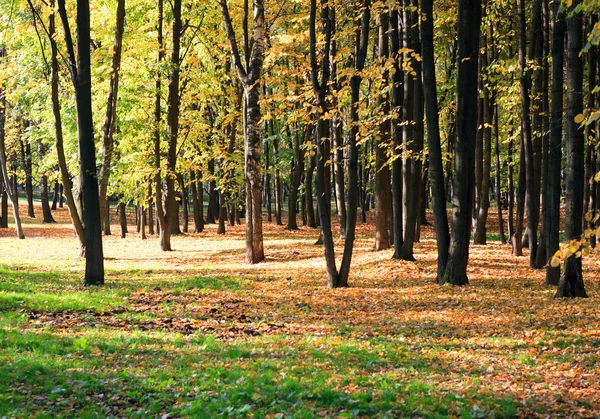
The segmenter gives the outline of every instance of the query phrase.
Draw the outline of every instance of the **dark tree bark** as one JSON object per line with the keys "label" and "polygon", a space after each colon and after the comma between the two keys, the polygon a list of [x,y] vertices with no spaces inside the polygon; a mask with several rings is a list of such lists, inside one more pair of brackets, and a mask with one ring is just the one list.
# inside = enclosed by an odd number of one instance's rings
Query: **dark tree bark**
{"label": "dark tree bark", "polygon": [[215,178],[215,159],[210,159],[208,163],[208,171],[211,178],[209,182],[207,214],[206,221],[209,224],[215,224],[218,216],[218,195],[217,184]]}
{"label": "dark tree bark", "polygon": [[21,139],[20,142],[22,159],[25,173],[25,189],[28,207],[28,217],[35,218],[33,200],[33,194],[32,171],[32,163],[31,146],[28,140],[26,143]]}
{"label": "dark tree bark", "polygon": [[[562,134],[564,75],[563,71],[566,27],[564,17],[559,11],[559,3],[555,2],[553,9],[554,28],[552,46],[552,99],[550,141],[548,157],[548,170],[546,216],[546,244],[548,257],[552,257],[559,248],[560,199],[561,195],[561,168],[562,154],[561,150]],[[560,269],[553,267],[548,264],[546,268],[546,285],[559,285]]]}
{"label": "dark tree bark", "polygon": [[[253,264],[264,260],[261,193],[260,138],[260,126],[261,112],[259,102],[260,90],[258,82],[261,76],[263,64],[265,47],[265,15],[264,0],[253,0],[253,32],[251,41],[246,25],[244,25],[244,50],[245,64],[242,61],[226,0],[219,0],[227,35],[238,76],[244,89],[245,99],[245,117],[244,121],[245,133],[245,173],[246,195],[246,262]],[[248,11],[248,1],[246,0],[244,10],[244,20],[247,21]]]}
{"label": "dark tree bark", "polygon": [[[375,242],[374,251],[380,251],[390,248],[390,227],[389,223],[391,216],[392,205],[391,200],[391,175],[387,157],[391,134],[391,125],[389,119],[386,118],[378,127],[378,132],[376,136],[376,145],[375,204],[376,215],[375,226]],[[385,67],[386,62],[389,57],[389,14],[387,10],[383,10],[378,17],[378,59],[384,70],[382,77],[384,85],[387,81],[389,75]],[[389,115],[390,111],[389,98],[387,93],[379,93],[377,99],[381,112],[385,115]],[[382,86],[382,92],[386,92],[387,88]]]}
{"label": "dark tree bark", "polygon": [[[52,214],[49,201],[49,197],[48,178],[45,172],[40,172],[40,197],[42,209],[43,218],[42,223],[54,223],[56,222],[53,217]],[[38,155],[42,158],[46,153],[46,149],[40,138],[37,142]]]}
{"label": "dark tree bark", "polygon": [[116,112],[119,82],[119,74],[122,51],[122,42],[124,30],[125,14],[125,0],[118,0],[117,4],[115,34],[113,49],[111,77],[103,133],[102,162],[99,171],[99,202],[101,219],[108,219],[104,226],[104,235],[110,235],[110,219],[106,214],[110,208],[107,202],[107,192],[113,154],[115,146],[114,139],[114,133],[116,125]]}
{"label": "dark tree bark", "polygon": [[155,235],[154,226],[154,214],[153,207],[154,203],[152,187],[152,180],[150,180],[148,184],[148,219],[147,217],[148,225],[148,233],[153,235],[154,233]]}
{"label": "dark tree bark", "polygon": [[53,211],[57,209],[57,207],[59,199],[59,190],[60,188],[58,180],[57,179],[54,183],[53,192],[53,198],[51,206],[51,210],[53,210]]}
{"label": "dark tree bark", "polygon": [[102,285],[104,281],[104,268],[99,201],[92,113],[91,78],[90,47],[90,17],[88,0],[77,0],[77,59],[75,56],[67,14],[64,0],[59,0],[59,13],[62,19],[68,53],[69,65],[71,76],[75,89],[79,143],[80,171],[79,175],[82,195],[86,262],[85,285]]}
{"label": "dark tree bark", "polygon": [[519,50],[520,80],[520,86],[522,105],[522,125],[524,152],[526,172],[525,171],[526,189],[527,225],[527,234],[530,253],[530,266],[535,268],[535,261],[537,250],[537,220],[539,207],[536,208],[536,198],[534,157],[530,110],[530,79],[527,73],[526,64],[526,33],[525,0],[519,0],[518,7],[519,35]]}
{"label": "dark tree bark", "polygon": [[[180,76],[180,43],[182,31],[181,8],[181,0],[174,0],[172,4],[173,18],[172,40],[168,92],[167,131],[168,142],[167,147],[167,167],[168,173],[165,174],[166,183],[164,205],[162,205],[162,185],[160,181],[160,172],[158,173],[157,192],[156,200],[157,204],[157,213],[160,226],[160,246],[163,251],[171,251],[171,237],[173,228],[173,220],[178,210],[178,205],[176,200],[175,175],[177,156],[177,145],[179,126],[179,112],[180,94],[179,90]],[[160,132],[156,131],[155,136],[155,152],[157,159],[157,172],[160,168]],[[157,81],[157,92],[155,115],[157,126],[160,120],[160,100],[158,96],[160,86]],[[162,45],[162,0],[159,0],[159,45]],[[163,59],[159,54],[159,62]],[[159,209],[158,203],[160,199],[161,204]]]}
{"label": "dark tree bark", "polygon": [[436,281],[439,281],[446,267],[449,246],[450,242],[444,185],[443,164],[438,113],[438,101],[437,96],[434,51],[433,4],[433,0],[421,0],[421,11],[424,16],[421,28],[423,71],[423,83],[425,103],[427,128],[427,140],[429,151],[429,166],[432,189],[433,208],[438,254],[438,261]]}
{"label": "dark tree bark", "polygon": [[[313,197],[313,181],[314,173],[316,166],[316,158],[311,148],[311,152],[307,153],[308,165],[306,169],[304,184],[305,188],[305,203],[307,219],[307,226],[311,228],[317,228],[317,223],[315,215]],[[311,138],[313,137],[311,134]]]}
{"label": "dark tree bark", "polygon": [[127,223],[126,208],[126,203],[122,202],[118,203],[119,220],[121,231],[121,238],[126,238],[126,234],[128,233]]}
{"label": "dark tree bark", "polygon": [[503,214],[503,208],[501,196],[501,160],[500,162],[499,128],[498,113],[499,111],[497,102],[495,103],[494,118],[494,127],[495,149],[495,155],[496,173],[495,180],[496,184],[497,202],[498,225],[500,238],[502,244],[506,244],[507,241],[504,229]]}
{"label": "dark tree bark", "polygon": [[362,80],[360,73],[364,68],[366,59],[368,45],[371,8],[371,0],[363,0],[362,4],[361,21],[360,27],[355,31],[356,43],[356,47],[354,65],[356,72],[352,77],[350,81],[351,91],[351,127],[348,140],[348,208],[347,214],[346,237],[342,260],[338,277],[336,283],[336,287],[347,287],[354,244],[357,217],[358,197],[358,148],[357,144],[358,128],[358,105],[360,97],[360,87]]}
{"label": "dark tree bark", "polygon": [[516,218],[514,232],[511,238],[512,250],[514,256],[522,256],[523,254],[522,250],[523,246],[523,226],[525,209],[526,189],[526,164],[524,139],[523,132],[521,132],[520,139],[519,175],[518,180],[516,211]]}
{"label": "dark tree bark", "polygon": [[[290,144],[293,140],[294,157],[292,167],[292,172],[290,178],[290,194],[288,204],[288,221],[287,230],[298,230],[297,221],[297,209],[298,203],[297,203],[299,187],[300,187],[302,174],[304,170],[304,157],[300,147],[300,133],[296,132],[293,139],[290,137]],[[305,126],[305,136],[305,142],[309,135],[310,129],[310,125]]]}
{"label": "dark tree bark", "polygon": [[[194,226],[194,233],[200,233],[203,229],[203,221],[200,215],[200,202],[198,198],[198,190],[195,172],[193,169],[190,173],[190,186],[192,201],[193,212]],[[202,188],[201,184],[199,188]]]}
{"label": "dark tree bark", "polygon": [[[583,62],[581,54],[582,46],[582,18],[580,13],[569,13],[567,20],[567,32],[568,36],[567,49],[567,69],[566,73],[567,85],[566,132],[567,147],[565,232],[566,240],[582,240],[582,233],[584,178],[584,168],[582,164],[584,160],[584,132],[575,121],[575,117],[583,111]],[[565,262],[564,269],[559,282],[556,297],[588,297],[583,284],[582,267],[582,258],[572,255]],[[573,7],[577,7],[581,0],[573,1]]]}
{"label": "dark tree bark", "polygon": [[489,195],[491,180],[491,149],[492,137],[493,109],[491,101],[491,94],[488,81],[484,83],[483,80],[485,73],[487,73],[489,61],[489,52],[488,37],[485,32],[482,37],[483,46],[480,58],[481,62],[480,65],[482,74],[481,77],[482,83],[483,97],[480,101],[480,119],[482,123],[478,136],[483,140],[479,143],[478,150],[478,156],[476,156],[476,165],[479,160],[479,175],[475,177],[479,180],[478,191],[476,197],[475,230],[473,234],[473,240],[475,244],[487,244],[487,221],[490,202]]}
{"label": "dark tree bark", "polygon": [[477,133],[477,78],[479,51],[479,43],[481,20],[481,0],[458,0],[458,53],[456,128],[453,189],[454,189],[452,230],[448,261],[440,282],[456,285],[463,285],[469,283],[466,271],[469,253],[469,242],[471,226],[471,213],[473,206],[474,174],[474,157],[473,153],[474,143]]}
{"label": "dark tree bark", "polygon": [[0,189],[2,190],[1,207],[1,211],[0,228],[8,228],[8,196],[3,182],[4,181],[0,182]]}
{"label": "dark tree bark", "polygon": [[[73,193],[73,182],[67,166],[64,150],[62,124],[61,111],[59,97],[59,78],[58,49],[55,37],[56,31],[56,22],[55,14],[49,14],[48,35],[51,48],[51,97],[55,131],[55,139],[57,159],[61,177],[62,185],[60,201],[58,206],[62,207],[62,201],[63,193],[66,198],[69,214],[72,221],[75,232],[78,239],[82,255],[83,255],[85,239],[82,217],[77,207]],[[55,2],[53,0],[49,3],[54,9]]]}
{"label": "dark tree bark", "polygon": [[317,158],[315,186],[317,198],[317,208],[321,227],[320,242],[322,239],[327,270],[327,288],[334,288],[338,287],[338,273],[335,258],[335,253],[331,223],[331,213],[326,184],[330,181],[325,171],[325,167],[327,156],[326,142],[329,134],[329,122],[322,117],[327,111],[326,99],[328,94],[328,84],[331,73],[329,64],[332,32],[332,17],[331,10],[327,2],[321,2],[320,7],[321,12],[320,16],[321,30],[324,36],[324,42],[320,69],[317,60],[316,44],[317,40],[316,33],[317,25],[316,21],[317,7],[317,0],[311,0],[309,28],[310,36],[310,50],[311,78],[315,101],[318,112],[315,131],[315,141],[317,148]]}
{"label": "dark tree bark", "polygon": [[392,53],[394,60],[394,71],[392,77],[392,84],[391,95],[393,111],[392,125],[394,152],[394,159],[392,165],[392,190],[393,212],[393,234],[394,250],[393,259],[400,259],[400,250],[404,241],[403,232],[403,223],[402,186],[403,182],[402,165],[402,129],[400,116],[402,111],[403,99],[403,89],[401,85],[404,78],[403,70],[399,63],[401,58],[400,51],[401,27],[399,13],[397,9],[390,10],[390,41]]}
{"label": "dark tree bark", "polygon": [[[334,94],[331,99],[334,112],[331,121],[332,142],[334,147],[333,153],[334,163],[334,177],[336,204],[338,212],[338,216],[340,227],[340,237],[345,239],[346,233],[346,224],[347,214],[345,194],[345,168],[344,155],[343,120],[340,115],[338,95]],[[338,92],[341,90],[341,81],[338,77],[337,70],[336,13],[334,7],[331,12],[332,28],[331,60],[330,58],[332,84],[331,88]]]}

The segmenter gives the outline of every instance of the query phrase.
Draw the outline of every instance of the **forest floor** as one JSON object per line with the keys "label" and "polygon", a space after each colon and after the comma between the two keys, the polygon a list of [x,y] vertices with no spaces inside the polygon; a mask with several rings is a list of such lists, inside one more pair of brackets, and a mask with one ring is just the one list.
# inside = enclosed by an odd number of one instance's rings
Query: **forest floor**
{"label": "forest floor", "polygon": [[[228,227],[226,236],[217,236],[215,224],[207,226],[206,232],[173,237],[173,252],[161,253],[156,236],[142,241],[137,233],[121,239],[115,222],[112,236],[104,237],[106,285],[100,288],[83,286],[84,260],[78,257],[78,251],[65,209],[57,211],[58,224],[41,225],[39,207],[37,220],[24,218],[26,240],[17,240],[13,229],[0,231],[0,418],[113,417],[169,418],[226,416],[263,418],[362,417],[583,417],[600,418],[600,249],[584,259],[584,277],[590,299],[552,299],[556,289],[544,286],[544,270],[530,270],[527,257],[511,257],[510,246],[491,239],[487,246],[472,246],[468,271],[470,284],[464,287],[438,286],[434,282],[437,255],[432,227],[424,226],[422,241],[414,246],[417,262],[391,261],[391,251],[373,252],[373,225],[360,223],[348,289],[327,290],[325,286],[325,265],[321,246],[314,246],[318,231],[302,227],[297,232],[264,222],[266,262],[251,266],[244,263],[244,226]],[[496,233],[495,219],[490,218],[490,232]],[[340,255],[341,239],[335,242]]]}

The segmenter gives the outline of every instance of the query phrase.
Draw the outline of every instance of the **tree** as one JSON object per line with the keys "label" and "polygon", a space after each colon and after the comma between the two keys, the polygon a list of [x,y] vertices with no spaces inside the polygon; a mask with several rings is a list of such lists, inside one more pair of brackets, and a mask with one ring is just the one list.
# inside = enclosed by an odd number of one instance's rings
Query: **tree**
{"label": "tree", "polygon": [[264,0],[253,0],[253,31],[251,41],[249,36],[247,20],[248,14],[248,0],[244,0],[243,46],[245,62],[243,63],[226,0],[218,0],[221,8],[227,36],[230,46],[235,67],[244,90],[245,117],[244,123],[245,161],[246,206],[246,262],[253,264],[264,260],[263,234],[262,223],[262,209],[260,149],[260,125],[261,113],[259,101],[260,95],[260,87],[258,82],[261,76],[265,49],[265,13]]}
{"label": "tree", "polygon": [[424,17],[421,27],[423,82],[427,129],[427,140],[429,151],[429,167],[432,186],[433,210],[438,252],[437,281],[445,270],[450,240],[446,207],[446,195],[444,186],[443,165],[438,112],[434,51],[433,0],[421,0],[421,10]]}
{"label": "tree", "polygon": [[[121,60],[125,15],[125,0],[117,0],[117,7],[115,35],[113,50],[111,77],[103,133],[102,162],[99,172],[99,202],[101,215],[101,219],[104,220],[108,217],[107,205],[107,192],[111,166],[114,149],[114,133],[116,125],[118,89],[119,85],[119,72]],[[110,234],[110,223],[108,218],[108,222],[105,221],[104,231],[106,235]]]}
{"label": "tree", "polygon": [[92,110],[91,77],[90,48],[90,13],[88,0],[77,0],[76,30],[77,36],[77,57],[76,57],[68,18],[64,0],[58,0],[58,6],[64,30],[70,74],[75,90],[77,109],[77,118],[80,167],[79,173],[82,195],[85,247],[86,268],[84,281],[86,285],[102,285],[104,281],[104,266],[98,191]]}
{"label": "tree", "polygon": [[[565,236],[567,240],[581,240],[583,233],[582,225],[583,215],[584,167],[584,134],[575,117],[583,113],[583,60],[581,56],[582,44],[582,16],[578,13],[570,13],[567,19],[567,69],[566,73],[567,83],[566,138],[567,144]],[[562,275],[559,282],[556,297],[588,297],[583,284],[582,265],[582,259],[575,254],[565,259]],[[572,2],[575,9],[581,1]]]}
{"label": "tree", "polygon": [[[0,168],[5,190],[12,205],[18,239],[23,239],[25,238],[21,224],[18,208],[18,197],[12,189],[9,183],[7,164],[7,160],[5,144],[6,104],[7,106],[6,93],[2,85],[0,83]],[[6,49],[2,46],[0,46],[0,60],[4,61],[6,58]],[[4,212],[4,219],[6,219],[7,212]]]}
{"label": "tree", "polygon": [[453,188],[454,189],[452,231],[447,266],[439,282],[455,285],[463,285],[469,283],[466,271],[468,260],[473,205],[474,175],[474,157],[473,152],[475,139],[477,134],[477,81],[481,16],[481,0],[459,0],[458,7],[458,67],[456,88],[457,96],[455,149]]}

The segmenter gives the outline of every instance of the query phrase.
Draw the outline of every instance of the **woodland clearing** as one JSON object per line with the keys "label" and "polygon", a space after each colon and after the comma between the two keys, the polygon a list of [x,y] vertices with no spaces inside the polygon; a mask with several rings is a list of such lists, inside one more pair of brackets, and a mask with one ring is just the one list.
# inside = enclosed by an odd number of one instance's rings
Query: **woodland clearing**
{"label": "woodland clearing", "polygon": [[[219,415],[237,417],[598,417],[600,411],[600,319],[598,313],[600,257],[596,249],[584,261],[584,278],[590,299],[552,299],[555,289],[544,285],[544,271],[529,269],[527,255],[517,258],[491,234],[488,245],[471,245],[468,287],[435,285],[436,255],[433,227],[423,226],[421,241],[415,245],[416,262],[392,261],[390,251],[372,252],[374,230],[371,224],[359,224],[349,288],[326,290],[323,247],[314,245],[319,231],[302,227],[295,232],[265,221],[266,262],[253,265],[244,264],[244,226],[228,227],[226,235],[216,235],[216,225],[207,225],[204,233],[173,236],[173,252],[161,252],[155,235],[143,241],[135,233],[119,239],[116,219],[112,236],[103,236],[106,271],[105,287],[83,287],[84,259],[79,257],[65,208],[55,211],[56,225],[24,217],[25,240],[16,240],[13,228],[0,230],[0,417],[213,417]],[[489,217],[490,232],[495,230],[496,218]]]}

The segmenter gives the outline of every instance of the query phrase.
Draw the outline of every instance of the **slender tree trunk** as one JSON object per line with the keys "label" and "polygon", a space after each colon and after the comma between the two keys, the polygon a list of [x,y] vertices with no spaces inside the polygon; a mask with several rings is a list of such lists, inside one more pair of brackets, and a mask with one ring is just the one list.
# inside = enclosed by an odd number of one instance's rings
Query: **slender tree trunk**
{"label": "slender tree trunk", "polygon": [[[546,216],[546,241],[547,253],[550,258],[559,248],[561,180],[561,166],[562,156],[561,147],[563,127],[562,121],[563,117],[564,61],[565,39],[566,27],[564,17],[559,11],[559,2],[554,2],[553,13],[554,26],[552,46],[552,101],[550,139],[548,158],[548,168]],[[560,269],[548,265],[546,269],[546,285],[559,285]]]}
{"label": "slender tree trunk", "polygon": [[348,162],[348,203],[346,235],[342,260],[336,284],[337,287],[347,287],[354,244],[357,217],[358,197],[358,148],[357,144],[359,116],[358,113],[358,105],[360,97],[360,87],[362,80],[359,74],[364,69],[367,53],[369,34],[369,26],[371,11],[371,0],[363,0],[361,16],[361,28],[356,30],[356,50],[354,66],[356,73],[352,76],[350,81],[351,91],[351,127],[348,141],[349,145]]}
{"label": "slender tree trunk", "polygon": [[[386,118],[378,127],[378,132],[376,136],[376,143],[375,206],[376,213],[375,230],[375,243],[374,250],[379,251],[387,249],[391,246],[389,233],[390,229],[389,222],[391,215],[391,175],[387,157],[391,133],[391,125],[389,119]],[[385,85],[389,76],[388,72],[385,68],[386,61],[389,57],[389,13],[384,9],[378,17],[378,28],[379,32],[378,37],[379,42],[378,49],[378,57],[380,65],[384,68],[382,78],[384,84],[381,90],[384,92],[388,91]],[[379,107],[385,116],[390,114],[389,98],[386,93],[380,93],[377,98]]]}
{"label": "slender tree trunk", "polygon": [[499,127],[498,104],[495,102],[494,121],[495,154],[496,173],[495,180],[496,184],[497,200],[497,204],[498,224],[500,239],[502,244],[506,244],[507,241],[504,229],[503,214],[503,208],[501,197],[501,160],[500,162]]}
{"label": "slender tree trunk", "polygon": [[481,0],[458,0],[458,56],[456,128],[453,189],[454,189],[452,230],[448,261],[440,282],[461,285],[468,283],[466,268],[468,263],[472,204],[474,185],[474,161],[473,148],[477,133],[477,118],[473,117],[477,114],[477,76],[479,52],[479,44],[481,20]]}
{"label": "slender tree trunk", "polygon": [[51,206],[51,210],[53,211],[57,209],[58,202],[59,198],[59,188],[60,188],[58,180],[57,179],[54,183],[53,192],[53,198]]}
{"label": "slender tree trunk", "polygon": [[[394,152],[394,159],[392,165],[392,182],[393,222],[394,259],[400,259],[400,250],[404,241],[403,232],[403,223],[402,186],[403,182],[402,169],[402,131],[400,115],[401,115],[403,103],[403,89],[401,85],[404,76],[402,67],[399,63],[400,58],[400,49],[401,29],[399,12],[396,8],[390,11],[390,22],[391,26],[390,35],[390,41],[392,52],[394,59],[394,71],[392,77],[392,91],[391,89],[393,112],[392,125]],[[423,48],[425,43],[424,39]]]}
{"label": "slender tree trunk", "polygon": [[25,142],[21,139],[20,140],[21,151],[23,166],[25,173],[25,190],[27,199],[28,207],[28,217],[35,218],[33,200],[32,168],[32,163],[31,146],[28,140],[25,145]]}
{"label": "slender tree trunk", "polygon": [[[49,41],[51,46],[51,96],[54,121],[57,159],[61,177],[62,185],[62,191],[66,199],[70,217],[80,246],[81,252],[83,254],[85,241],[83,224],[80,212],[78,211],[73,192],[73,185],[66,161],[64,150],[61,111],[59,97],[59,79],[58,50],[55,37],[56,29],[55,14],[50,14],[48,28]],[[54,9],[55,0],[51,0],[50,5]],[[62,194],[58,205],[62,208]]]}
{"label": "slender tree trunk", "polygon": [[[198,197],[198,189],[196,177],[194,169],[190,173],[190,185],[192,200],[193,209],[194,227],[194,233],[199,233],[203,230],[203,225],[202,220],[200,214],[200,206],[201,204]],[[199,188],[202,188],[201,184]]]}
{"label": "slender tree trunk", "polygon": [[[48,178],[45,172],[40,172],[40,197],[42,209],[43,219],[42,223],[53,223],[57,222],[53,218],[49,202]],[[39,138],[37,142],[38,154],[40,158],[46,154],[45,146]]]}
{"label": "slender tree trunk", "polygon": [[[567,99],[566,120],[567,136],[566,199],[565,232],[566,240],[581,240],[582,234],[584,175],[584,169],[582,164],[584,157],[584,132],[575,121],[575,117],[583,112],[583,62],[581,54],[582,46],[582,18],[580,14],[569,11],[567,22],[568,41],[567,46],[567,69],[566,73],[567,83]],[[587,297],[583,281],[582,270],[582,258],[573,255],[566,259],[564,269],[558,285],[556,297]],[[575,0],[572,7],[577,7],[582,0]]]}
{"label": "slender tree trunk", "polygon": [[1,213],[0,228],[8,228],[8,195],[7,195],[5,186],[3,181],[4,180],[0,181],[0,189],[2,190],[1,207]]}
{"label": "slender tree trunk", "polygon": [[122,202],[118,203],[119,220],[121,231],[121,238],[126,238],[126,234],[128,233],[127,222],[126,207],[126,203]]}
{"label": "slender tree trunk", "polygon": [[421,11],[425,18],[422,22],[421,28],[423,68],[423,83],[425,103],[427,128],[427,140],[429,151],[429,166],[432,190],[434,221],[438,254],[438,261],[436,281],[439,281],[446,267],[449,246],[450,242],[444,185],[443,164],[438,113],[438,101],[437,96],[434,51],[433,4],[433,0],[421,0]]}
{"label": "slender tree trunk", "polygon": [[[293,139],[290,138],[290,144],[293,140],[294,157],[290,179],[290,196],[288,204],[288,221],[287,230],[298,230],[297,221],[297,205],[298,191],[301,184],[301,179],[304,168],[303,166],[304,162],[304,157],[300,147],[300,136],[298,132],[296,132]],[[305,129],[305,141],[309,137],[310,127],[308,124]]]}
{"label": "slender tree trunk", "polygon": [[71,76],[75,89],[79,144],[79,156],[80,160],[79,173],[82,196],[86,260],[85,285],[102,285],[104,281],[104,267],[99,200],[98,193],[98,182],[96,164],[96,153],[94,140],[91,86],[90,29],[89,0],[77,0],[77,60],[75,56],[64,0],[59,0],[59,13],[62,19],[67,46]]}
{"label": "slender tree trunk", "polygon": [[105,220],[104,227],[104,235],[110,235],[110,218],[106,213],[109,209],[107,202],[107,192],[113,154],[115,146],[114,139],[114,133],[116,125],[116,112],[119,82],[119,74],[122,51],[122,42],[124,30],[125,16],[125,0],[118,0],[117,5],[115,35],[113,48],[111,77],[103,133],[102,162],[100,167],[98,176],[99,180],[99,202],[101,219]]}

